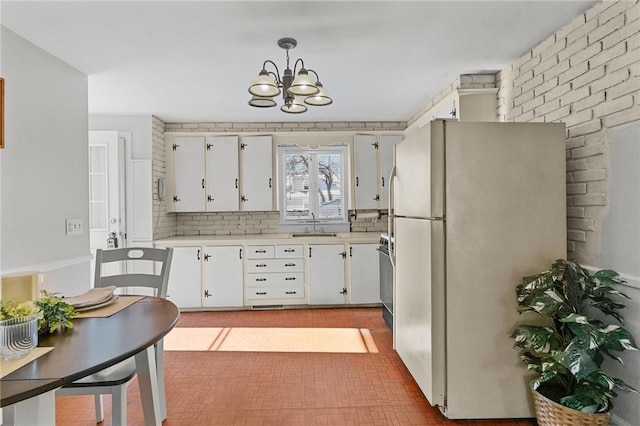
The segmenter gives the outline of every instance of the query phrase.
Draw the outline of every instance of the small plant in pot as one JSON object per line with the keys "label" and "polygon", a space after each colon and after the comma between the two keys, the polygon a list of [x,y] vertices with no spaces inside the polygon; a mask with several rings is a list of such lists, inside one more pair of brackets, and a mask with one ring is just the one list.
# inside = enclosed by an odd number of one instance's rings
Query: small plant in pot
{"label": "small plant in pot", "polygon": [[[619,390],[638,392],[620,379],[612,377],[602,369],[603,360],[610,358],[623,363],[617,353],[627,350],[639,350],[632,336],[622,325],[623,318],[619,311],[625,307],[620,301],[628,297],[614,288],[618,284],[626,282],[615,271],[603,270],[591,274],[577,263],[561,259],[554,262],[549,270],[534,276],[524,277],[517,289],[518,309],[521,313],[531,311],[541,315],[543,325],[518,325],[512,335],[516,347],[524,350],[521,357],[531,371],[537,373],[537,377],[531,382],[539,425],[552,424],[606,424],[610,422],[612,403]],[[593,315],[599,312],[598,317],[613,317],[616,324],[607,324]],[[555,416],[565,417],[577,416],[581,419],[574,423],[568,423]],[[549,413],[553,409],[562,410],[561,414]]]}

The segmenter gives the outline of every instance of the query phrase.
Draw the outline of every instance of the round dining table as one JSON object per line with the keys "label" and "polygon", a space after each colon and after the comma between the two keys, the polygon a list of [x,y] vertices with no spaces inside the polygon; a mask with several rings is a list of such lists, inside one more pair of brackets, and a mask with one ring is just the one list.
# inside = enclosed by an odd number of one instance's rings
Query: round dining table
{"label": "round dining table", "polygon": [[73,328],[62,330],[39,338],[38,347],[53,347],[53,349],[0,379],[0,404],[3,416],[3,425],[51,425],[55,423],[55,390],[72,382],[99,371],[133,356],[136,361],[136,369],[146,425],[161,425],[163,415],[161,406],[164,402],[164,389],[158,389],[158,369],[162,369],[162,353],[158,354],[157,366],[154,346],[176,325],[179,317],[179,310],[171,301],[154,297],[144,297],[108,317],[97,317],[77,318],[73,320]]}

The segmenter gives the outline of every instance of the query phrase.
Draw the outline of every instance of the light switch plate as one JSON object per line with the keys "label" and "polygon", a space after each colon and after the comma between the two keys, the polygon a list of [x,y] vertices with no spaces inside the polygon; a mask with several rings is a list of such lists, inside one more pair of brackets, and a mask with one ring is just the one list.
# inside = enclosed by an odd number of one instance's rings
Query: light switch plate
{"label": "light switch plate", "polygon": [[81,219],[67,219],[65,220],[66,230],[66,235],[82,235],[83,233],[83,220]]}

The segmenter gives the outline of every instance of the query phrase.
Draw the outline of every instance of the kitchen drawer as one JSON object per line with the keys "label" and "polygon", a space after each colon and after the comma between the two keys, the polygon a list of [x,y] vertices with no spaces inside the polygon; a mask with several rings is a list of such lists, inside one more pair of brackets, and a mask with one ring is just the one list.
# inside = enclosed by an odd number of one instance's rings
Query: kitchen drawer
{"label": "kitchen drawer", "polygon": [[304,285],[304,272],[294,272],[290,273],[263,273],[247,274],[247,287],[280,286]]}
{"label": "kitchen drawer", "polygon": [[248,300],[265,299],[285,299],[289,298],[294,299],[305,298],[305,290],[303,285],[299,287],[276,287],[254,288],[247,289],[246,296]]}
{"label": "kitchen drawer", "polygon": [[303,245],[276,245],[275,248],[276,257],[281,258],[303,258]]}
{"label": "kitchen drawer", "polygon": [[272,258],[275,256],[275,251],[273,245],[265,245],[261,246],[247,246],[247,259]]}
{"label": "kitchen drawer", "polygon": [[304,259],[248,259],[246,263],[248,273],[294,272],[304,272]]}

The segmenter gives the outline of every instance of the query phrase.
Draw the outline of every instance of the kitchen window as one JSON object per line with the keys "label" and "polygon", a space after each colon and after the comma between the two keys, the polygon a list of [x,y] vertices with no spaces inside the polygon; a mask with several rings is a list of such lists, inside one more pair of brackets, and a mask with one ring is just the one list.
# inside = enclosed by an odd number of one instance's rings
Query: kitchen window
{"label": "kitchen window", "polygon": [[349,231],[348,212],[346,206],[348,182],[347,168],[348,162],[348,147],[344,145],[332,145],[315,148],[293,146],[278,146],[279,179],[280,230],[284,232],[332,232]]}

